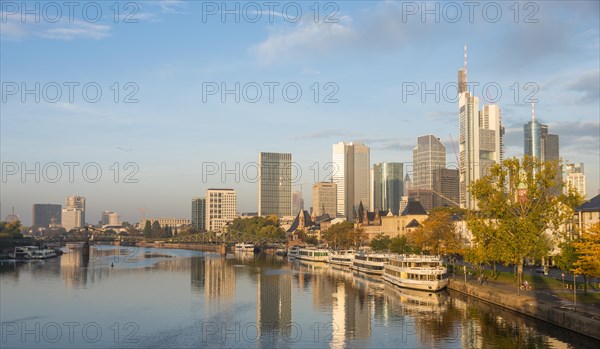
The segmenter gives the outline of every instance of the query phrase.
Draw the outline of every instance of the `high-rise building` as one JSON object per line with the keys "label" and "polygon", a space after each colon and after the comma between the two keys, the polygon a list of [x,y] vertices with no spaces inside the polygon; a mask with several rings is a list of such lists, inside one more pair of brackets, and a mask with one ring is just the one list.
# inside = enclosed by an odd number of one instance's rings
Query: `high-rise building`
{"label": "high-rise building", "polygon": [[437,169],[442,169],[446,167],[446,148],[439,138],[432,135],[419,136],[417,140],[417,146],[413,150],[413,174],[412,189],[433,189],[433,171]]}
{"label": "high-rise building", "polygon": [[206,194],[206,227],[207,231],[222,232],[228,223],[232,222],[237,216],[237,201],[236,194],[234,189],[207,189]]}
{"label": "high-rise building", "polygon": [[83,227],[85,224],[85,198],[80,196],[69,196],[66,200],[66,204],[62,211],[62,226],[68,231],[77,228]]}
{"label": "high-rise building", "polygon": [[60,225],[62,221],[61,219],[62,217],[62,208],[60,204],[34,204],[32,209],[33,227],[49,227],[51,223],[54,218],[54,224]]}
{"label": "high-rise building", "polygon": [[530,156],[534,157],[544,162],[547,161],[555,161],[559,160],[559,137],[560,136],[548,133],[548,126],[541,123],[535,119],[534,106],[532,102],[532,120],[524,125],[524,154]]}
{"label": "high-rise building", "polygon": [[[404,190],[403,191],[405,196],[409,194],[408,193],[412,188],[412,181],[408,173],[406,173],[403,183]],[[399,210],[402,211],[402,209]]]}
{"label": "high-rise building", "polygon": [[370,196],[370,148],[361,143],[345,142],[340,142],[333,145],[333,161],[334,167],[332,179],[337,185],[337,215],[351,221],[356,219],[355,215],[361,202],[365,208],[369,208]]}
{"label": "high-rise building", "polygon": [[459,153],[460,167],[459,171],[460,177],[460,201],[461,207],[474,210],[478,206],[467,189],[471,184],[488,173],[491,166],[502,161],[502,149],[504,129],[501,121],[500,108],[496,105],[485,105],[480,112],[479,107],[479,98],[471,94],[467,88],[466,51],[465,45],[465,63],[464,68],[459,70],[458,74],[459,106]]}
{"label": "high-rise building", "polygon": [[291,154],[285,153],[268,153],[262,152],[259,154],[258,173],[258,216],[276,215],[279,217],[292,216],[291,197],[291,176],[292,158]]}
{"label": "high-rise building", "polygon": [[304,210],[304,200],[302,196],[302,190],[297,190],[292,193],[292,213],[293,215],[298,213],[301,209]]}
{"label": "high-rise building", "polygon": [[312,191],[313,189],[313,212],[317,217],[327,213],[331,217],[336,217],[337,207],[337,187],[336,183],[330,182],[320,182],[313,184]]}
{"label": "high-rise building", "polygon": [[206,214],[206,199],[202,198],[194,197],[192,200],[192,213],[191,217],[192,227],[198,230],[205,230]]}
{"label": "high-rise building", "polygon": [[21,220],[18,214],[15,214],[14,210],[14,206],[13,205],[11,213],[6,216],[5,221],[8,223],[13,223]]}
{"label": "high-rise building", "polygon": [[373,166],[373,206],[371,210],[390,211],[395,215],[399,214],[400,201],[404,194],[403,181],[403,163],[378,163]]}
{"label": "high-rise building", "polygon": [[583,163],[575,163],[571,164],[565,164],[566,188],[573,188],[585,201],[586,195],[586,178],[584,172],[584,167]]}
{"label": "high-rise building", "polygon": [[118,213],[110,211],[103,211],[101,214],[101,225],[107,225],[114,226],[119,225],[119,222]]}
{"label": "high-rise building", "polygon": [[443,168],[433,170],[433,208],[441,206],[459,206],[459,169],[452,169]]}

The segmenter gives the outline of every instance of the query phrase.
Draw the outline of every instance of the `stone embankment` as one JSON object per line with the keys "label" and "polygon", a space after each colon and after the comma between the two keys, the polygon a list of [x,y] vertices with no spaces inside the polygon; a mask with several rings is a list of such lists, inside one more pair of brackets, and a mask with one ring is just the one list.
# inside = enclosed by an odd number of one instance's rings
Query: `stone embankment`
{"label": "stone embankment", "polygon": [[509,289],[500,285],[488,284],[484,286],[477,284],[472,284],[456,279],[449,282],[449,289],[459,292],[510,310],[559,326],[584,335],[600,340],[600,310],[590,306],[580,305],[575,312],[572,308],[565,308],[558,299],[551,294],[534,291],[522,291],[517,295],[515,288]]}

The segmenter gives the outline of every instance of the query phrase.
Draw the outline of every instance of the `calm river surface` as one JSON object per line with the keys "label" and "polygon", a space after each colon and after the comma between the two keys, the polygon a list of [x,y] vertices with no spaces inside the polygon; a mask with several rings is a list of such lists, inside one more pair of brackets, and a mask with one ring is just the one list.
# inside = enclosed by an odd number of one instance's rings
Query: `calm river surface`
{"label": "calm river surface", "polygon": [[51,260],[0,264],[0,348],[7,348],[292,348],[503,348],[520,347],[543,348],[597,348],[598,343],[584,337],[454,293],[443,292],[436,294],[400,290],[375,279],[332,268],[328,265],[293,262],[271,255],[236,254],[225,257],[193,251],[131,247],[96,246],[86,264],[78,250]]}

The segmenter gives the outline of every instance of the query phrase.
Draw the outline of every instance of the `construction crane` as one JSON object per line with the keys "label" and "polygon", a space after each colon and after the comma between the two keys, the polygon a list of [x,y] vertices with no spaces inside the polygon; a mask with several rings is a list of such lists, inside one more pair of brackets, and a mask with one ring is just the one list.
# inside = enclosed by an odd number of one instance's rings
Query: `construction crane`
{"label": "construction crane", "polygon": [[440,193],[432,189],[430,189],[430,191],[444,199],[445,199],[458,206],[459,208],[460,206],[460,204],[452,199],[451,199]]}
{"label": "construction crane", "polygon": [[454,153],[457,164],[457,166],[461,167],[460,166],[460,164],[459,157],[458,157],[455,145],[452,135],[453,134],[449,134],[451,140],[452,146]]}

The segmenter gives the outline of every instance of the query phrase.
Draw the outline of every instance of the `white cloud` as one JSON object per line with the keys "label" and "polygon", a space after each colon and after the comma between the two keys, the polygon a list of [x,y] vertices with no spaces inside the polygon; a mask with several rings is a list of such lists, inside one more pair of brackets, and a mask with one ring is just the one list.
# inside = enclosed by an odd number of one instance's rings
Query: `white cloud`
{"label": "white cloud", "polygon": [[62,26],[58,28],[49,28],[39,32],[36,35],[44,38],[62,40],[85,39],[92,39],[99,40],[108,37],[110,33],[111,27],[107,25],[82,22],[75,22],[73,23],[66,23]]}
{"label": "white cloud", "polygon": [[271,63],[277,60],[300,56],[306,54],[323,53],[337,46],[344,46],[352,41],[356,34],[350,27],[348,23],[341,21],[338,23],[329,23],[301,22],[296,27],[291,30],[284,30],[272,33],[266,40],[251,49],[259,58],[264,63]]}
{"label": "white cloud", "polygon": [[21,40],[33,37],[39,37],[47,39],[58,40],[91,39],[99,40],[110,36],[111,26],[105,24],[91,23],[79,20],[70,21],[68,16],[64,16],[57,23],[52,23],[43,21],[37,22],[32,21],[26,22],[21,21],[19,16],[5,16],[0,14],[4,20],[0,24],[1,34],[1,38],[7,40]]}

